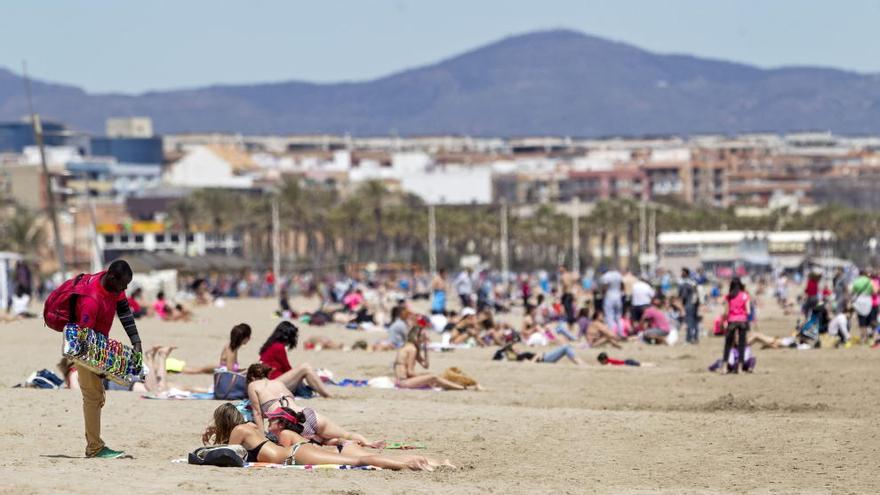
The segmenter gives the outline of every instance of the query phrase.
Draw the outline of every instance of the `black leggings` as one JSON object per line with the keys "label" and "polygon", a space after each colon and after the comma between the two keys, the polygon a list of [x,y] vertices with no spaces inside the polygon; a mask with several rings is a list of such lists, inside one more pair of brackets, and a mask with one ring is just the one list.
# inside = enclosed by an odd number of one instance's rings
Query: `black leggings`
{"label": "black leggings", "polygon": [[[728,366],[728,370],[737,371],[745,362],[745,351],[747,340],[747,335],[749,328],[748,322],[730,322],[727,326],[725,337],[725,341],[723,359],[723,363]],[[728,363],[730,352],[735,340],[737,341],[738,358],[736,363],[731,367]]]}

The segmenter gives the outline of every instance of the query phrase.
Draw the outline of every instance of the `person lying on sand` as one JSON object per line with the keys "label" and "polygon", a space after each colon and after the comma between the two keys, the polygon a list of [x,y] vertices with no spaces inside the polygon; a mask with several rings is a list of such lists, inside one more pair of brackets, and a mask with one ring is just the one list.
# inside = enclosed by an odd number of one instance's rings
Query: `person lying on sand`
{"label": "person lying on sand", "polygon": [[[313,422],[307,413],[308,408],[298,413],[289,407],[282,407],[268,414],[269,433],[274,436],[277,443],[285,447],[289,447],[303,443],[308,443],[328,447],[327,451],[358,457],[372,455],[376,453],[364,447],[375,449],[384,448],[386,442],[378,442],[374,445],[365,445],[356,440],[345,437],[326,439],[317,436],[313,428]],[[395,458],[403,463],[422,456],[400,456]]]}
{"label": "person lying on sand", "polygon": [[[248,451],[247,461],[290,465],[321,464],[338,464],[358,466],[371,466],[395,470],[407,469],[431,471],[442,463],[420,456],[408,456],[406,461],[398,460],[382,455],[349,455],[341,453],[335,446],[327,448],[309,443],[305,440],[297,441],[288,446],[283,446],[269,440],[260,428],[254,423],[246,422],[243,416],[232,403],[221,404],[213,413],[213,422],[205,431],[202,438],[204,444],[240,444]],[[290,435],[285,435],[287,442],[296,439]]]}
{"label": "person lying on sand", "polygon": [[653,363],[642,363],[636,360],[632,359],[627,359],[623,360],[611,358],[605,352],[601,352],[597,357],[597,361],[602,365],[622,366],[645,367],[652,367],[657,366]]}
{"label": "person lying on sand", "polygon": [[559,346],[552,350],[544,353],[538,354],[521,349],[517,343],[510,343],[497,350],[492,360],[528,361],[539,363],[557,363],[562,357],[566,357],[575,364],[579,366],[585,366],[585,364],[577,355],[573,348],[568,344]]}
{"label": "person lying on sand", "polygon": [[406,343],[398,352],[393,366],[397,386],[401,388],[412,388],[435,387],[447,390],[464,390],[470,388],[480,390],[480,385],[476,384],[470,387],[463,386],[433,374],[427,373],[415,373],[416,362],[426,369],[429,368],[427,345],[429,339],[425,330],[418,326],[413,326],[408,333]]}

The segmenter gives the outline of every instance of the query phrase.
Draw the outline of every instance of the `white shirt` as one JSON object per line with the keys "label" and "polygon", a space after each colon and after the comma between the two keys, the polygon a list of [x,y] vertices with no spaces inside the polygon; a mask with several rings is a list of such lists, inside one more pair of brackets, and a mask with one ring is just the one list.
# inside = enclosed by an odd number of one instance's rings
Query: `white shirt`
{"label": "white shirt", "polygon": [[619,297],[621,293],[622,277],[618,271],[614,270],[610,270],[601,276],[600,283],[607,286],[606,296]]}
{"label": "white shirt", "polygon": [[632,306],[646,306],[650,304],[655,292],[653,288],[647,283],[641,280],[639,280],[633,284],[632,293]]}

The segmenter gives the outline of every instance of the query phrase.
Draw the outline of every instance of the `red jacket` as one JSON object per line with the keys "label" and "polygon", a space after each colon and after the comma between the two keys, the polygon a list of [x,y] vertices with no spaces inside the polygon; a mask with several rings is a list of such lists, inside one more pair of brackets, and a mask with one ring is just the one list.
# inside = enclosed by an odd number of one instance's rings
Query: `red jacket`
{"label": "red jacket", "polygon": [[274,342],[267,347],[260,355],[260,361],[264,364],[272,368],[268,376],[269,379],[273,379],[288,371],[292,368],[289,362],[287,354],[287,350],[284,344],[280,342]]}

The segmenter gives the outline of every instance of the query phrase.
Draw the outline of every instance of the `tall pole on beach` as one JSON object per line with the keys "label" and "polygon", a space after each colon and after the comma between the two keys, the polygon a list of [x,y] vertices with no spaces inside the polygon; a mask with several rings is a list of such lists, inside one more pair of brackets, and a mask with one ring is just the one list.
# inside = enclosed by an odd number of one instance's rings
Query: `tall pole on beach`
{"label": "tall pole on beach", "polygon": [[428,204],[428,230],[429,244],[428,248],[429,260],[429,268],[432,275],[437,274],[436,247],[436,217],[435,206],[432,204]]}
{"label": "tall pole on beach", "polygon": [[55,197],[52,188],[51,180],[48,169],[45,152],[42,127],[39,117],[34,110],[32,99],[30,79],[27,74],[27,67],[25,62],[23,62],[23,75],[31,119],[35,140],[39,150],[41,162],[41,170],[43,175],[48,212],[53,229],[56,257],[62,277],[65,277],[67,269],[65,259],[64,247],[62,241],[60,227],[57,219]]}
{"label": "tall pole on beach", "polygon": [[572,217],[572,271],[578,275],[580,272],[580,266],[579,257],[580,245],[579,222],[579,198],[574,196],[572,203],[573,212]]}
{"label": "tall pole on beach", "polygon": [[653,206],[650,210],[650,216],[648,240],[648,245],[651,262],[651,269],[656,271],[657,267],[656,246],[656,220],[657,208]]}
{"label": "tall pole on beach", "polygon": [[502,200],[500,213],[501,217],[500,231],[501,237],[500,241],[501,267],[503,283],[506,285],[509,271],[509,243],[508,220],[508,208],[506,200]]}
{"label": "tall pole on beach", "polygon": [[644,272],[646,268],[643,260],[646,253],[647,224],[646,215],[646,205],[643,199],[639,204],[639,255],[638,257],[640,270]]}
{"label": "tall pole on beach", "polygon": [[280,216],[278,195],[273,192],[271,202],[272,230],[273,269],[274,281],[274,289],[276,296],[280,294],[280,277],[281,263],[280,240]]}

